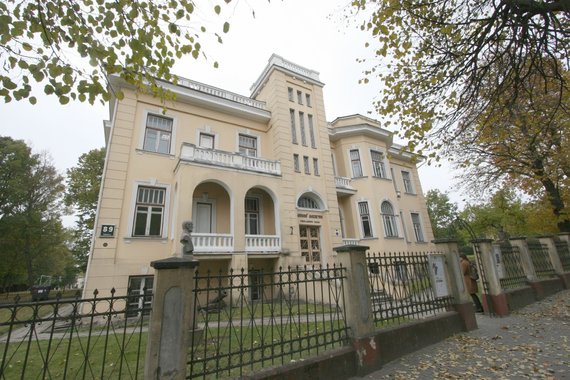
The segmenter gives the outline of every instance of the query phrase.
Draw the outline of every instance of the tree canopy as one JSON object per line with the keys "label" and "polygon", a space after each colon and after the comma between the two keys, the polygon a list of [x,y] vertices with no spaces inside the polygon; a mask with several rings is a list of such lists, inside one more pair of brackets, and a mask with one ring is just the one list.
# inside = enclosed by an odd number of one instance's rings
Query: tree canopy
{"label": "tree canopy", "polygon": [[[567,148],[570,143],[570,130],[567,125],[570,118],[570,110],[566,105],[570,104],[570,91],[565,89],[560,92],[556,81],[550,80],[546,81],[538,73],[529,77],[519,85],[517,98],[513,101],[512,89],[486,106],[484,110],[475,112],[469,126],[465,128],[465,133],[448,146],[459,160],[458,165],[465,169],[462,176],[467,187],[479,192],[486,190],[494,190],[506,186],[519,189],[536,200],[544,198],[548,200],[554,217],[561,231],[570,232],[570,214],[567,209],[570,201],[570,154]],[[543,92],[540,96],[536,96],[536,87]],[[566,70],[563,75],[570,78],[570,73]]]}
{"label": "tree canopy", "polygon": [[87,258],[90,248],[93,232],[104,164],[105,152],[104,148],[92,150],[80,156],[77,165],[67,171],[67,185],[64,199],[66,206],[72,206],[77,213],[76,227],[73,232],[74,237],[71,249],[78,265],[81,270],[85,271],[87,264]]}
{"label": "tree canopy", "polygon": [[169,95],[156,86],[155,78],[176,82],[176,76],[170,73],[175,61],[185,55],[189,55],[196,59],[205,55],[201,40],[206,36],[213,36],[222,43],[221,35],[229,31],[229,23],[220,19],[212,32],[206,27],[213,16],[221,18],[222,9],[230,0],[207,2],[209,8],[197,8],[195,2],[188,0],[141,0],[137,1],[121,0],[46,0],[38,1],[0,1],[0,96],[6,101],[28,99],[33,105],[37,101],[34,95],[34,82],[42,84],[44,94],[57,96],[63,105],[71,100],[87,101],[92,104],[97,100],[105,101],[110,98],[106,81],[108,75],[117,75],[140,90],[145,90],[164,97]]}
{"label": "tree canopy", "polygon": [[451,202],[449,196],[436,189],[434,190],[429,190],[426,195],[426,204],[435,239],[444,238],[450,238],[454,233],[454,222],[458,216],[458,207],[455,203]]}
{"label": "tree canopy", "polygon": [[[404,0],[372,1],[353,0],[353,11],[365,17],[360,29],[370,31],[372,39],[367,45],[374,51],[376,58],[369,63],[364,82],[378,79],[384,87],[375,105],[378,113],[386,118],[388,124],[396,120],[403,136],[409,140],[409,148],[426,155],[437,160],[445,147],[472,125],[465,119],[473,116],[473,110],[483,110],[498,99],[516,101],[522,84],[531,76],[539,75],[560,93],[568,89],[568,81],[564,73],[569,64],[570,30],[569,26],[570,2],[566,0],[440,0],[436,1]],[[534,98],[544,94],[544,86],[532,87]]]}

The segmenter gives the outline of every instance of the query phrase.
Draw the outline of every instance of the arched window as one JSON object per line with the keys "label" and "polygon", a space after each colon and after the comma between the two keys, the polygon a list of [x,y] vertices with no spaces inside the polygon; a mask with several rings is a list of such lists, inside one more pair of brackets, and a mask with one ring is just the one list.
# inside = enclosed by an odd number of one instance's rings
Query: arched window
{"label": "arched window", "polygon": [[382,217],[384,225],[385,235],[387,237],[398,237],[398,233],[396,221],[393,207],[388,201],[384,201],[381,205],[381,209]]}
{"label": "arched window", "polygon": [[297,206],[300,208],[316,209],[320,209],[320,208],[317,202],[313,199],[307,196],[301,196],[298,201]]}

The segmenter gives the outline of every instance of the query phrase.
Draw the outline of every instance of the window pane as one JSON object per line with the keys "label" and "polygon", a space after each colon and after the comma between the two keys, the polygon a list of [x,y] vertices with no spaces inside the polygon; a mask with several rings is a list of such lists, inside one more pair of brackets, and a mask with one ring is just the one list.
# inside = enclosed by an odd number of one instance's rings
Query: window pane
{"label": "window pane", "polygon": [[161,235],[162,213],[162,208],[153,207],[151,217],[149,229],[149,236],[159,236]]}
{"label": "window pane", "polygon": [[312,148],[316,148],[315,136],[313,122],[313,117],[312,115],[308,115],[309,133],[310,134],[311,146]]}
{"label": "window pane", "polygon": [[146,207],[139,206],[136,211],[134,231],[134,236],[145,236],[146,230],[146,225],[148,212],[148,208]]}
{"label": "window pane", "polygon": [[143,144],[143,149],[149,151],[156,151],[157,142],[158,136],[158,131],[150,129],[147,129],[146,131],[144,145]]}
{"label": "window pane", "polygon": [[296,126],[295,121],[295,111],[292,109],[290,109],[290,119],[291,127],[292,143],[297,144]]}

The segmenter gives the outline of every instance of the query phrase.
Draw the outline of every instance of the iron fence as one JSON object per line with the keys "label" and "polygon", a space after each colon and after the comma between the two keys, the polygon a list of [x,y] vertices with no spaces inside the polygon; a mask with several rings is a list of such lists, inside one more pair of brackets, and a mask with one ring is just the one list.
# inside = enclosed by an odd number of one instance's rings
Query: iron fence
{"label": "iron fence", "polygon": [[0,306],[0,379],[143,379],[144,355],[146,347],[146,316],[150,311],[149,301],[152,296],[150,291],[137,295],[116,296],[114,288],[109,297],[99,297],[96,290],[91,298],[81,300],[79,292],[73,299],[63,299],[59,293],[55,300],[36,302],[20,302],[20,298],[16,297],[13,304]]}
{"label": "iron fence", "polygon": [[568,272],[570,271],[570,252],[569,247],[567,242],[563,240],[556,236],[554,239],[555,243],[555,245],[562,267],[563,271]]}
{"label": "iron fence", "polygon": [[429,271],[428,253],[387,253],[383,254],[367,253],[367,261],[369,272],[374,319],[377,326],[397,325],[418,319],[423,319],[452,309],[453,298],[449,296],[443,297],[436,297],[432,278]]}
{"label": "iron fence", "polygon": [[556,278],[557,276],[554,268],[552,263],[550,259],[547,245],[543,244],[539,241],[535,239],[528,239],[527,242],[531,258],[536,274],[539,279],[543,279]]}
{"label": "iron fence", "polygon": [[239,271],[230,270],[229,274],[224,273],[196,272],[194,294],[194,329],[190,333],[190,342],[188,368],[188,378],[235,378],[267,366],[280,365],[313,356],[334,348],[342,347],[348,343],[348,328],[345,321],[343,283],[346,277],[345,268],[335,266],[279,269],[275,272],[265,272],[261,270]]}
{"label": "iron fence", "polygon": [[501,251],[503,270],[502,276],[500,279],[501,288],[506,289],[514,289],[526,286],[528,282],[523,268],[520,250],[518,247],[507,244],[501,244]]}

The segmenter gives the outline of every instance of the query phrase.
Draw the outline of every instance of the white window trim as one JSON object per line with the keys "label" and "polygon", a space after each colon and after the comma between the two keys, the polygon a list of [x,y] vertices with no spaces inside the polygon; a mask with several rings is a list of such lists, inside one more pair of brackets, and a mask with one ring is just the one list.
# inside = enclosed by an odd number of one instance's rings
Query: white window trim
{"label": "white window trim", "polygon": [[[174,149],[175,147],[177,124],[177,118],[173,115],[169,115],[167,111],[164,115],[162,109],[145,109],[143,112],[143,117],[141,123],[141,132],[139,137],[138,146],[139,150],[143,152],[160,154],[163,155],[175,155]],[[159,152],[149,151],[144,149],[144,144],[146,132],[147,119],[149,114],[160,116],[172,119],[172,128],[169,153],[168,154]]]}
{"label": "white window trim", "polygon": [[[387,157],[387,152],[383,149],[376,147],[372,148],[370,148],[368,152],[369,154],[369,161],[371,165],[372,174],[375,178],[390,179],[391,176],[389,175],[391,171]],[[385,176],[381,177],[375,176],[374,171],[372,155],[372,152],[376,152],[382,154],[382,158],[383,157],[382,161],[384,165],[384,172]]]}
{"label": "white window trim", "polygon": [[[384,234],[384,238],[390,239],[394,239],[401,238],[401,231],[403,231],[403,222],[400,218],[401,212],[395,206],[395,202],[388,199],[382,199],[380,202],[380,214],[383,226]],[[396,236],[387,236],[386,231],[386,226],[383,224],[385,223],[384,216],[385,215],[382,211],[382,203],[387,202],[391,205],[393,212],[392,216],[394,217],[394,224],[396,228]]]}
{"label": "white window trim", "polygon": [[196,212],[198,203],[206,203],[211,205],[212,217],[211,221],[212,225],[212,230],[209,232],[214,234],[217,233],[217,218],[216,220],[217,210],[216,199],[208,198],[200,197],[202,198],[193,198],[192,207],[192,221],[195,227],[197,225],[196,221],[196,217],[197,213]]}
{"label": "white window trim", "polygon": [[263,198],[260,194],[256,193],[249,195],[246,194],[244,198],[244,223],[245,221],[245,198],[255,198],[258,200],[259,212],[259,235],[264,235],[264,224],[265,226],[264,217]]}
{"label": "white window trim", "polygon": [[[414,237],[416,242],[419,243],[425,243],[427,242],[426,237],[423,219],[421,212],[420,212],[416,210],[410,210],[410,218],[412,229],[414,233]],[[412,214],[417,214],[419,219],[419,222],[421,230],[423,237],[424,240],[420,241],[417,240],[415,233],[414,224],[412,216]]]}
{"label": "white window trim", "polygon": [[[351,178],[360,178],[365,177],[365,174],[362,157],[361,150],[359,147],[351,147],[347,149],[348,165],[350,168]],[[355,176],[353,169],[351,155],[350,157],[350,152],[354,150],[357,150],[359,155],[360,166],[362,173],[360,176]]]}
{"label": "white window trim", "polygon": [[[408,169],[401,169],[400,172],[401,175],[403,188],[405,193],[407,194],[411,194],[415,195],[416,193],[414,182],[413,178],[412,171]],[[409,176],[411,191],[406,191],[406,188],[404,180],[404,172],[406,172],[410,175]]]}
{"label": "white window trim", "polygon": [[[370,207],[371,203],[369,200],[365,199],[358,199],[355,204],[356,208],[355,209],[359,218],[357,218],[358,222],[360,235],[361,239],[369,239],[376,238],[375,231],[376,230],[375,225],[373,218],[373,214]],[[369,219],[371,231],[371,236],[367,237],[365,236],[363,227],[362,222],[362,216],[360,212],[359,202],[360,203],[362,203],[365,202],[368,204]]]}
{"label": "white window trim", "polygon": [[[295,208],[298,210],[304,210],[316,212],[323,212],[328,210],[328,209],[323,197],[319,193],[315,191],[311,188],[311,187],[307,189],[298,193],[295,199]],[[310,194],[319,205],[320,209],[318,209],[302,208],[298,206],[299,199],[306,194]]]}
{"label": "white window trim", "polygon": [[[168,235],[168,229],[170,217],[171,198],[171,185],[159,183],[153,179],[145,181],[141,180],[134,180],[131,192],[131,202],[127,235],[123,237],[126,239],[167,239]],[[161,188],[165,188],[165,198],[164,211],[161,229],[162,233],[160,237],[140,236],[133,236],[133,232],[137,199],[138,189],[140,186]]]}
{"label": "white window trim", "polygon": [[195,140],[196,142],[196,146],[204,149],[208,149],[209,148],[204,148],[200,146],[200,138],[201,134],[205,134],[212,135],[214,138],[214,144],[213,149],[215,150],[219,149],[219,134],[213,131],[209,126],[205,126],[204,128],[200,128],[196,130],[196,136]]}
{"label": "white window trim", "polygon": [[235,138],[235,151],[238,155],[239,153],[239,136],[241,135],[245,135],[249,137],[256,138],[257,142],[257,151],[256,158],[260,158],[262,149],[261,148],[261,137],[259,134],[253,133],[249,130],[244,130],[246,131],[237,131]]}

